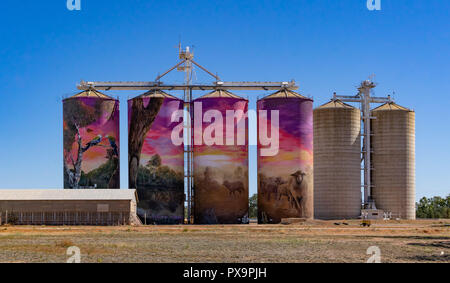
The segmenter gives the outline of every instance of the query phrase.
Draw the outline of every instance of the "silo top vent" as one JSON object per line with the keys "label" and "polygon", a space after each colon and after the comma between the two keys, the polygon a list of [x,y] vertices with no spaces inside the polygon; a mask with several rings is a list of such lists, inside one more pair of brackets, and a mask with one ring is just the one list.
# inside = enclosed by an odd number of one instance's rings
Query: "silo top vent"
{"label": "silo top vent", "polygon": [[352,106],[343,102],[340,100],[331,100],[331,101],[317,108],[318,109],[335,108],[353,109],[355,109],[356,108]]}
{"label": "silo top vent", "polygon": [[111,99],[115,99],[98,91],[94,89],[90,88],[75,95],[69,98],[74,98],[89,97],[98,98]]}
{"label": "silo top vent", "polygon": [[139,96],[140,97],[158,98],[165,98],[174,99],[178,99],[178,98],[167,93],[163,91],[158,89],[153,89],[155,90],[151,90]]}
{"label": "silo top vent", "polygon": [[405,111],[413,112],[413,110],[407,108],[399,105],[393,102],[388,102],[390,103],[386,103],[372,110],[373,111],[390,111],[394,110]]}
{"label": "silo top vent", "polygon": [[214,91],[199,98],[202,98],[200,99],[207,98],[228,98],[245,99],[232,93],[226,90],[222,89],[218,89]]}
{"label": "silo top vent", "polygon": [[284,88],[262,99],[282,98],[295,98],[310,99],[295,92],[285,88]]}

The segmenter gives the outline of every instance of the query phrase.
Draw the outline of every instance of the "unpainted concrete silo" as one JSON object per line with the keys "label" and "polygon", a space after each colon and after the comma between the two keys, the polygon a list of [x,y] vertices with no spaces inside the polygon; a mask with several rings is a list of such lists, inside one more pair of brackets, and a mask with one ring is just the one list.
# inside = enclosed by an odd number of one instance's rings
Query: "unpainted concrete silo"
{"label": "unpainted concrete silo", "polygon": [[184,101],[159,90],[152,90],[128,101],[129,141],[129,188],[137,190],[139,200],[137,212],[144,224],[180,224],[184,222],[184,170],[183,115]]}
{"label": "unpainted concrete silo", "polygon": [[248,121],[247,117],[248,105],[248,100],[223,90],[218,89],[193,101],[194,117],[194,144],[193,148],[194,182],[194,223],[199,224],[237,224],[248,223],[249,198],[248,183]]}
{"label": "unpainted concrete silo", "polygon": [[337,100],[332,101],[314,110],[314,199],[315,217],[318,219],[347,219],[356,218],[361,215],[361,205],[362,201],[361,190],[361,117],[360,110],[354,107]]}
{"label": "unpainted concrete silo", "polygon": [[79,189],[83,188],[90,189],[120,189],[120,175],[119,156],[120,152],[119,133],[119,100],[110,97],[93,89],[90,89],[63,100],[64,168],[64,188],[69,189]]}
{"label": "unpainted concrete silo", "polygon": [[314,218],[313,185],[313,100],[287,89],[283,89],[262,99],[257,102],[258,118],[258,220],[260,224],[266,223],[273,224],[280,223],[282,218]]}
{"label": "unpainted concrete silo", "polygon": [[411,110],[393,103],[388,103],[372,110],[372,115],[374,118],[372,121],[372,164],[373,168],[372,175],[372,196],[378,209],[392,213],[392,217],[406,219],[415,219],[415,116],[415,112]]}

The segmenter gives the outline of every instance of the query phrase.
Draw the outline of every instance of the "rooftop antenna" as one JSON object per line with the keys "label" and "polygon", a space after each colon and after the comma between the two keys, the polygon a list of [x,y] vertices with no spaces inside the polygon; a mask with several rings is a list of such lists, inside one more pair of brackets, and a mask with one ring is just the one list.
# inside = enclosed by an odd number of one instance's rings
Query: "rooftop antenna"
{"label": "rooftop antenna", "polygon": [[180,42],[179,47],[179,58],[183,63],[177,67],[177,70],[181,72],[185,72],[185,80],[184,82],[186,86],[188,86],[192,83],[193,63],[194,54],[188,45],[184,50],[183,50]]}

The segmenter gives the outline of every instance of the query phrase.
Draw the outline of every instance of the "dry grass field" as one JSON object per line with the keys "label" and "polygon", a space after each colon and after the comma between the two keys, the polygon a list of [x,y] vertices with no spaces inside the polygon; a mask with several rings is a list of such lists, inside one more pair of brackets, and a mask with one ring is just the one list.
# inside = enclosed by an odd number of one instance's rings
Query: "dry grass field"
{"label": "dry grass field", "polygon": [[370,257],[365,253],[370,246],[378,246],[381,251],[381,262],[450,262],[450,220],[398,221],[376,222],[369,228],[359,227],[360,221],[356,221],[341,222],[315,221],[297,224],[285,225],[205,226],[160,226],[138,227],[22,227],[0,227],[0,262],[48,262],[61,263],[67,260],[66,249],[72,245],[81,248],[81,261],[94,263],[127,262],[139,262],[174,263],[178,262],[199,263],[241,262],[245,263],[324,262],[350,262],[363,263]]}

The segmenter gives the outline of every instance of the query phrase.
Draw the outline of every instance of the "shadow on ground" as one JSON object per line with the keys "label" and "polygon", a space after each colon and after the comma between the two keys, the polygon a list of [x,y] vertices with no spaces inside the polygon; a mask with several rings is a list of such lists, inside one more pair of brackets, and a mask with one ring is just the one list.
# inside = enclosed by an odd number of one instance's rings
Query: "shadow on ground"
{"label": "shadow on ground", "polygon": [[450,241],[445,241],[443,242],[439,242],[421,243],[409,243],[407,244],[413,246],[430,247],[434,247],[441,248],[450,249]]}
{"label": "shadow on ground", "polygon": [[450,255],[430,255],[426,256],[422,255],[418,255],[418,256],[407,257],[403,259],[405,259],[409,261],[418,262],[450,262]]}
{"label": "shadow on ground", "polygon": [[362,235],[358,235],[354,237],[363,238],[375,238],[394,239],[414,240],[446,240],[450,241],[450,237],[442,236],[383,236],[385,235],[381,236],[370,235],[366,236]]}

